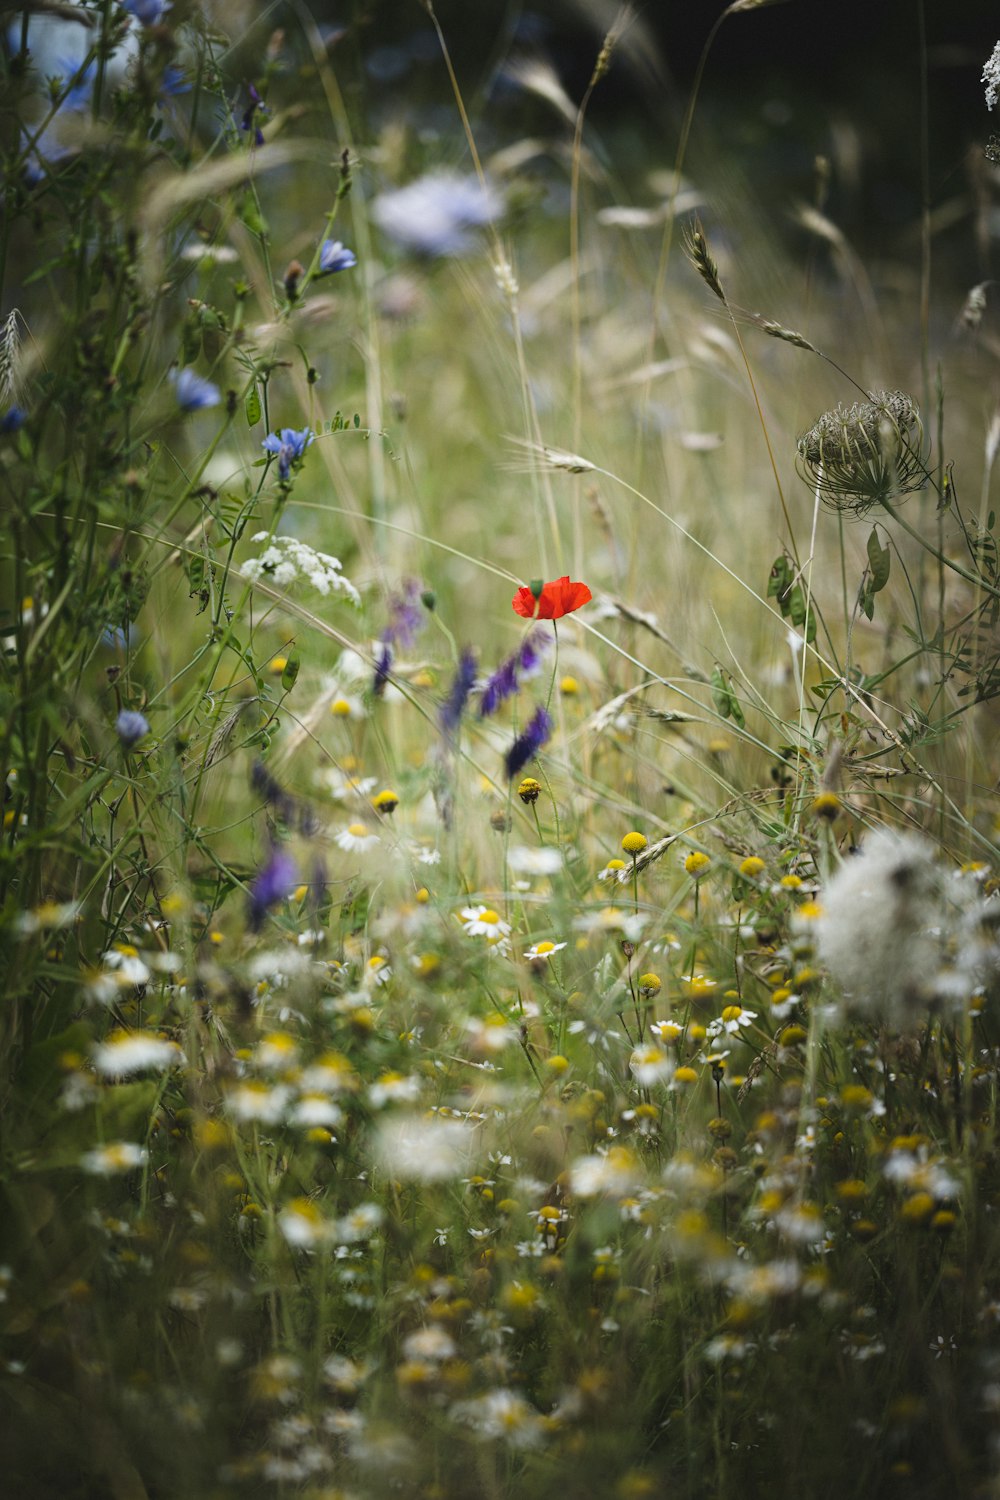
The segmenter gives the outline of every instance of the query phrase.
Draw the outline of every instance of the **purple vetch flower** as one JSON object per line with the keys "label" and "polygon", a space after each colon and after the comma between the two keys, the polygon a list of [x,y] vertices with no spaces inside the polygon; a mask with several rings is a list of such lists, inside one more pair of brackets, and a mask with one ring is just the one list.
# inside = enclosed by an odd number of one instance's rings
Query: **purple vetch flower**
{"label": "purple vetch flower", "polygon": [[447,736],[453,735],[458,727],[470,693],[474,685],[476,676],[476,658],[471,649],[467,648],[462,651],[449,694],[441,706],[439,716],[441,728]]}
{"label": "purple vetch flower", "polygon": [[505,768],[508,779],[512,779],[535,757],[552,732],[553,722],[545,708],[539,707],[523,732],[514,740],[505,757]]}
{"label": "purple vetch flower", "polygon": [[552,634],[544,630],[533,630],[525,638],[518,649],[506,660],[488,680],[484,689],[480,706],[480,717],[486,717],[494,713],[501,703],[517,691],[521,678],[531,674],[538,666],[553,640]]}
{"label": "purple vetch flower", "polygon": [[357,263],[356,254],[340,242],[327,239],[322,242],[320,253],[319,270],[320,275],[331,274],[355,267]]}
{"label": "purple vetch flower", "polygon": [[274,846],[267,862],[260,871],[250,887],[249,896],[249,920],[253,930],[257,930],[262,924],[269,908],[275,903],[287,897],[295,887],[297,876],[295,863],[291,856],[278,846]]}
{"label": "purple vetch flower", "polygon": [[249,83],[248,90],[250,101],[241,119],[240,128],[243,132],[248,132],[252,129],[254,133],[254,142],[257,147],[261,146],[265,143],[262,130],[255,120],[256,114],[267,115],[268,108],[254,85]]}
{"label": "purple vetch flower", "polygon": [[122,746],[126,749],[131,749],[150,732],[150,725],[142,713],[132,710],[123,709],[117,716],[115,728]]}
{"label": "purple vetch flower", "polygon": [[261,445],[269,453],[278,456],[279,480],[288,481],[292,464],[300,461],[306,448],[315,440],[314,435],[308,427],[300,431],[284,427],[279,433],[270,433]]}
{"label": "purple vetch flower", "polygon": [[190,367],[170,372],[170,379],[173,384],[177,401],[181,411],[186,413],[208,408],[219,404],[221,397],[218,387],[198,374]]}

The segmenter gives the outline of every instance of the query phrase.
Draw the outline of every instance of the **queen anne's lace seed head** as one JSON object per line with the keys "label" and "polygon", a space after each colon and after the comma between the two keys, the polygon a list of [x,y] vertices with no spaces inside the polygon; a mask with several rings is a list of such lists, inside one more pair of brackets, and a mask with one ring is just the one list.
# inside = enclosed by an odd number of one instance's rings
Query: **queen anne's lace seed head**
{"label": "queen anne's lace seed head", "polygon": [[907,1031],[925,1022],[931,1006],[960,1009],[983,984],[995,984],[1000,970],[1000,945],[996,942],[996,898],[985,898],[975,877],[963,871],[950,871],[935,861],[935,847],[922,837],[880,829],[868,835],[860,853],[846,860],[820,894],[821,911],[815,923],[821,957],[842,994],[844,1009]]}
{"label": "queen anne's lace seed head", "polygon": [[923,456],[923,428],[917,406],[903,391],[870,391],[868,400],[827,412],[797,441],[799,472],[808,484],[816,488],[830,508],[863,514],[876,504],[923,487],[928,479]]}

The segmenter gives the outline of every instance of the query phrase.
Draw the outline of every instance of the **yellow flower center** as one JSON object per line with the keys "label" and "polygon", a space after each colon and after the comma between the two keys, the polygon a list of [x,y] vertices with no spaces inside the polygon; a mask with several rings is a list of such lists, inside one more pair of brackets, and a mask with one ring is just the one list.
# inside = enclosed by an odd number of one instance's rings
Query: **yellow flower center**
{"label": "yellow flower center", "polygon": [[648,841],[646,837],[640,832],[636,831],[631,831],[625,835],[622,841],[622,847],[625,852],[634,856],[641,852],[647,847]]}

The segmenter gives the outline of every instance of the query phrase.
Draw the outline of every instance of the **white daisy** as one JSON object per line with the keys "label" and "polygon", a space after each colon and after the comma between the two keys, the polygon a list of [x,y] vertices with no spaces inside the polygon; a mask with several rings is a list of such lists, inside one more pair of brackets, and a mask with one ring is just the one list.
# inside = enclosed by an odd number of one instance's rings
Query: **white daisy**
{"label": "white daisy", "polygon": [[358,853],[366,852],[380,842],[379,837],[371,832],[364,823],[355,822],[340,830],[335,836],[335,841],[338,846],[347,852]]}

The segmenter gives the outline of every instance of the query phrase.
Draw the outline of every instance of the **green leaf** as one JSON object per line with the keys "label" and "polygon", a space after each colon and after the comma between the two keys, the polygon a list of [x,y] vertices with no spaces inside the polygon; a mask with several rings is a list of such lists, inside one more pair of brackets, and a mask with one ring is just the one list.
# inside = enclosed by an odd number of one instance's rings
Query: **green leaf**
{"label": "green leaf", "polygon": [[262,408],[260,397],[256,384],[253,384],[247,394],[245,404],[245,413],[248,426],[253,427],[261,420]]}

